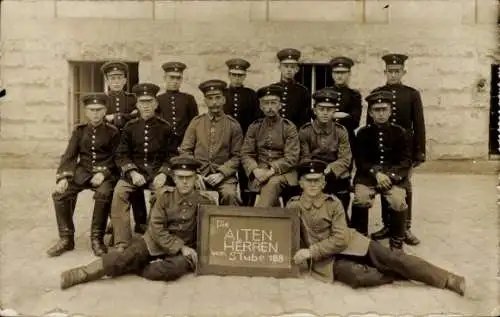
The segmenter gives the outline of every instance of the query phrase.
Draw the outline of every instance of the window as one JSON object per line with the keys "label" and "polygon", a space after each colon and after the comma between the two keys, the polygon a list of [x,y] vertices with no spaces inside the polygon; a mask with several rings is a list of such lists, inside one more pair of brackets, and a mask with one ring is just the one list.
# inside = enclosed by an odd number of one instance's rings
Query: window
{"label": "window", "polygon": [[[69,96],[70,100],[70,111],[71,125],[78,124],[85,121],[84,109],[81,105],[80,99],[82,95],[88,93],[105,92],[106,89],[105,84],[104,77],[101,73],[100,68],[106,61],[82,62],[76,61],[74,62],[70,62],[70,72],[72,79],[70,86]],[[138,62],[128,62],[129,71],[127,84],[125,88],[126,91],[130,92],[131,87],[138,83]]]}
{"label": "window", "polygon": [[[318,90],[326,87],[333,86],[334,82],[331,73],[331,68],[329,64],[323,63],[301,63],[299,71],[295,76],[295,80],[308,88],[311,95]],[[314,102],[311,99],[311,108]]]}
{"label": "window", "polygon": [[489,155],[500,155],[500,86],[500,65],[492,65],[491,70],[490,108],[489,139]]}

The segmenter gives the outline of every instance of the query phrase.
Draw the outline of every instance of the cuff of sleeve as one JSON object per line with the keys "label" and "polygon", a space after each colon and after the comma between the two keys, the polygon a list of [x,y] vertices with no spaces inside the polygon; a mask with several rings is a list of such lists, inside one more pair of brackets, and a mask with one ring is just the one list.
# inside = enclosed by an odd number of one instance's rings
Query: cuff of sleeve
{"label": "cuff of sleeve", "polygon": [[170,169],[169,165],[162,165],[158,171],[158,174],[163,173],[168,176],[170,172],[171,169]]}
{"label": "cuff of sleeve", "polygon": [[372,166],[374,167],[370,168],[369,172],[374,176],[379,172],[381,171],[381,167],[379,166]]}
{"label": "cuff of sleeve", "polygon": [[218,170],[221,173],[226,177],[231,176],[233,172],[233,170],[223,165],[219,167]]}
{"label": "cuff of sleeve", "polygon": [[101,173],[106,177],[108,177],[110,174],[110,172],[108,168],[104,166],[96,166],[98,167],[93,167],[92,173],[93,171],[94,175],[96,173]]}
{"label": "cuff of sleeve", "polygon": [[317,260],[320,256],[320,254],[318,246],[315,244],[314,244],[310,246],[309,249],[311,253],[311,257],[313,260]]}
{"label": "cuff of sleeve", "polygon": [[64,171],[66,172],[62,172],[58,174],[56,174],[56,180],[57,182],[62,179],[65,178],[71,178],[73,177],[73,173],[72,172],[68,172]]}
{"label": "cuff of sleeve", "polygon": [[126,173],[137,169],[137,166],[136,165],[132,163],[128,163],[121,167],[123,173]]}
{"label": "cuff of sleeve", "polygon": [[167,254],[173,255],[177,254],[181,250],[184,245],[184,242],[180,239],[178,237],[166,251]]}
{"label": "cuff of sleeve", "polygon": [[248,176],[252,175],[254,168],[255,170],[258,166],[259,165],[255,162],[252,162],[249,166],[247,170],[247,176]]}
{"label": "cuff of sleeve", "polygon": [[269,164],[270,168],[273,168],[275,172],[275,175],[281,175],[282,173],[280,168],[279,165],[273,162]]}

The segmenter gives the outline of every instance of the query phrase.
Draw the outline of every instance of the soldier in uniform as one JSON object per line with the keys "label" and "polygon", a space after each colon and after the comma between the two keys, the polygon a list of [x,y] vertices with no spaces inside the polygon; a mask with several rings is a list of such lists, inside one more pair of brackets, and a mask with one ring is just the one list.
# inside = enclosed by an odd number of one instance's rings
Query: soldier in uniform
{"label": "soldier in uniform", "polygon": [[146,233],[122,253],[110,252],[103,257],[87,265],[71,269],[61,274],[61,288],[66,289],[72,286],[97,280],[105,276],[116,277],[130,273],[135,273],[150,280],[172,281],[194,270],[197,262],[196,243],[197,214],[201,204],[214,204],[211,200],[195,190],[196,170],[201,164],[190,157],[177,157],[170,160],[176,189],[166,190],[158,194],[158,200],[151,212],[151,218]]}
{"label": "soldier in uniform", "polygon": [[85,107],[85,112],[89,122],[77,126],[73,132],[66,149],[61,158],[56,177],[57,184],[54,193],[52,194],[60,240],[52,247],[47,252],[49,256],[58,256],[67,251],[74,249],[74,229],[73,216],[78,194],[85,189],[91,189],[95,192],[94,197],[94,207],[91,226],[91,246],[95,256],[101,256],[108,251],[103,242],[103,238],[105,230],[114,187],[116,182],[115,173],[114,154],[119,142],[119,130],[111,124],[104,122],[108,98],[104,93],[86,95],[82,98],[82,102]]}
{"label": "soldier in uniform", "polygon": [[296,174],[290,168],[299,161],[300,145],[296,127],[290,120],[280,117],[279,113],[281,96],[285,91],[283,87],[278,85],[272,85],[262,88],[257,91],[261,109],[265,116],[253,122],[248,129],[241,152],[242,163],[249,180],[249,190],[260,193],[260,199],[254,206],[266,207],[277,206],[279,198],[284,188],[297,184]]}
{"label": "soldier in uniform", "polygon": [[[335,84],[334,89],[338,92],[335,104],[339,107],[335,114],[335,117],[338,123],[342,124],[347,129],[352,153],[354,153],[355,130],[359,127],[362,110],[362,100],[361,95],[358,90],[353,89],[348,86],[348,84],[351,74],[351,69],[355,62],[351,58],[341,56],[331,59],[329,63],[332,69],[332,75]],[[350,171],[352,171],[352,165],[351,163]]]}
{"label": "soldier in uniform", "polygon": [[[247,61],[240,58],[226,60],[226,64],[228,68],[229,86],[225,91],[226,102],[224,106],[224,112],[229,115],[233,116],[240,124],[243,134],[245,134],[250,124],[261,115],[256,92],[252,89],[244,86],[244,82],[247,74],[247,69],[252,65]],[[238,177],[241,194],[244,206],[248,204],[249,198],[246,194],[246,190],[248,189],[248,179],[241,164],[240,165],[238,171]]]}
{"label": "soldier in uniform", "polygon": [[418,281],[437,288],[448,289],[462,296],[465,294],[465,282],[464,278],[434,265],[418,257],[401,252],[395,252],[347,227],[341,202],[333,196],[321,193],[326,182],[323,172],[326,166],[323,161],[303,161],[297,168],[300,186],[304,189],[302,195],[291,199],[286,207],[296,210],[299,214],[301,222],[301,247],[294,256],[294,262],[298,264],[307,262],[314,277],[328,283],[338,280],[354,288],[376,286],[390,283],[397,279]]}
{"label": "soldier in uniform", "polygon": [[295,81],[294,77],[300,69],[298,63],[301,56],[301,52],[292,48],[288,48],[278,51],[277,56],[280,63],[279,65],[279,69],[281,73],[281,80],[277,84],[283,87],[284,91],[281,97],[282,106],[279,112],[280,116],[293,122],[298,129],[305,123],[310,122],[312,114],[311,109],[311,96],[309,90],[301,84]]}
{"label": "soldier in uniform", "polygon": [[405,184],[408,180],[408,173],[411,166],[410,148],[406,132],[402,127],[390,122],[392,93],[380,90],[369,95],[366,99],[368,103],[368,114],[373,118],[373,123],[361,128],[358,132],[356,138],[356,145],[357,151],[355,157],[357,170],[354,180],[355,194],[351,214],[351,226],[363,234],[368,235],[368,211],[372,206],[375,195],[379,192],[388,202],[388,207],[391,213],[389,228],[390,246],[394,249],[402,249],[404,237],[404,227],[405,213],[407,208]]}
{"label": "soldier in uniform", "polygon": [[[373,91],[386,90],[392,92],[392,101],[391,99],[392,111],[390,122],[404,127],[409,135],[411,148],[412,169],[426,161],[426,148],[425,125],[423,109],[421,98],[419,91],[411,87],[402,84],[401,80],[406,73],[404,65],[408,56],[401,54],[388,54],[382,57],[386,64],[385,74],[387,79],[386,85],[377,88]],[[411,168],[408,176],[409,180],[406,184],[408,210],[406,217],[405,243],[412,245],[416,245],[421,242],[411,231],[412,209],[412,199]],[[383,239],[387,237],[389,233],[388,223],[390,223],[390,214],[387,210],[387,202],[382,198],[382,216],[384,227],[379,231],[372,235],[372,239]],[[372,119],[367,116],[367,124],[372,123]]]}
{"label": "soldier in uniform", "polygon": [[352,156],[350,148],[348,132],[346,128],[340,124],[332,120],[338,108],[337,104],[335,103],[338,92],[331,88],[324,88],[317,91],[312,95],[315,101],[313,110],[315,117],[312,123],[307,123],[300,128],[299,133],[299,137],[301,148],[301,161],[312,159],[324,161],[327,165],[325,170],[326,180],[325,192],[329,194],[335,194],[341,201],[344,208],[347,222],[348,223],[347,211],[350,201],[350,174],[349,167],[351,166]]}
{"label": "soldier in uniform", "polygon": [[243,141],[243,134],[240,126],[236,119],[224,113],[223,108],[225,102],[224,91],[227,85],[223,80],[207,80],[199,85],[199,89],[203,92],[208,110],[208,113],[202,114],[194,118],[189,125],[187,129],[182,143],[180,147],[180,154],[187,155],[191,155],[202,163],[200,173],[208,189],[213,189],[220,193],[220,203],[223,205],[240,205],[240,202],[237,191],[237,182],[236,175],[240,161],[240,152]]}
{"label": "soldier in uniform", "polygon": [[158,190],[164,186],[169,172],[168,161],[174,151],[171,138],[172,128],[165,120],[155,115],[155,110],[158,105],[156,97],[160,87],[149,83],[141,83],[132,88],[137,97],[137,107],[140,113],[140,117],[128,122],[122,132],[119,146],[117,150],[116,162],[121,172],[121,177],[114,190],[111,212],[114,234],[114,241],[119,251],[123,251],[129,244],[131,239],[131,234],[129,210],[130,204],[130,193],[148,188],[154,191]]}
{"label": "soldier in uniform", "polygon": [[183,73],[187,66],[183,63],[179,62],[167,62],[162,65],[164,72],[164,79],[166,87],[166,91],[158,96],[159,105],[157,109],[157,114],[164,119],[171,125],[173,132],[172,139],[177,152],[178,148],[183,140],[184,134],[191,120],[199,114],[198,107],[194,97],[190,94],[179,91],[183,78]]}
{"label": "soldier in uniform", "polygon": [[[136,100],[134,95],[126,92],[124,89],[127,83],[128,65],[120,61],[108,61],[101,68],[101,72],[104,76],[105,81],[108,88],[108,97],[107,110],[105,119],[116,127],[121,131],[127,122],[138,116],[138,111],[135,106]],[[147,215],[147,211],[144,194],[141,190],[131,194],[130,199],[135,223],[142,224],[146,222]],[[142,234],[146,231],[144,226],[136,226],[135,231]],[[111,226],[107,232],[112,232]]]}

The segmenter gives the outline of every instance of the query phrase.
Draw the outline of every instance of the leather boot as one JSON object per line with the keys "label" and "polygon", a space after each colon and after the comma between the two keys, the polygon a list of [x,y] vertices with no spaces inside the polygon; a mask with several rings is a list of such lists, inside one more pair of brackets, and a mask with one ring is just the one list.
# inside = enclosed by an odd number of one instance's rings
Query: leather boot
{"label": "leather boot", "polygon": [[54,257],[59,256],[68,251],[73,250],[75,246],[74,239],[74,230],[73,215],[75,203],[76,200],[67,199],[69,200],[65,200],[59,201],[54,200],[54,206],[55,210],[59,236],[60,238],[57,243],[47,250],[47,255],[50,257]]}
{"label": "leather boot", "polygon": [[407,202],[408,208],[406,212],[405,225],[405,236],[404,241],[406,244],[414,246],[420,244],[421,241],[411,232],[412,212],[412,192],[407,190],[406,204]]}
{"label": "leather boot", "polygon": [[135,226],[134,231],[140,234],[144,234],[147,220],[147,209],[145,201],[144,190],[140,189],[130,193],[130,201],[132,209]]}
{"label": "leather boot", "polygon": [[369,209],[364,207],[352,206],[351,217],[351,228],[353,228],[363,235],[368,236],[368,215]]}
{"label": "leather boot", "polygon": [[381,197],[381,215],[383,226],[379,231],[377,231],[370,236],[374,240],[382,240],[390,237],[390,212],[389,207],[387,201],[384,197]]}
{"label": "leather boot", "polygon": [[87,265],[71,269],[61,273],[61,277],[60,286],[63,290],[78,284],[94,281],[99,279],[105,275],[104,270],[102,258],[98,260],[94,261]]}
{"label": "leather boot", "polygon": [[465,278],[454,274],[450,274],[447,280],[445,288],[450,290],[460,295],[460,296],[464,296],[465,294]]}
{"label": "leather boot", "polygon": [[350,223],[350,219],[348,214],[348,210],[350,202],[350,193],[346,191],[347,192],[340,192],[335,194],[339,199],[341,202],[344,209],[346,222],[349,227]]}
{"label": "leather boot", "polygon": [[107,253],[107,248],[104,243],[104,233],[106,228],[107,220],[109,216],[110,209],[110,202],[104,201],[96,200],[94,206],[93,215],[91,225],[91,246],[93,251],[95,255],[99,257],[106,253]]}
{"label": "leather boot", "polygon": [[390,227],[390,237],[389,243],[391,250],[395,250],[402,251],[403,249],[403,244],[405,228],[405,211],[396,211],[389,209],[391,214],[390,218],[391,222]]}

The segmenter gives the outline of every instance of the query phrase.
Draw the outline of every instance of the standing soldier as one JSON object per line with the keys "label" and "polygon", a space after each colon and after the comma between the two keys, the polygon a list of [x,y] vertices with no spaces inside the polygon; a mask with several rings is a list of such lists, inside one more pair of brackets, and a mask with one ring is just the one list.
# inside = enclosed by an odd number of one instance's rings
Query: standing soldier
{"label": "standing soldier", "polygon": [[[248,61],[240,58],[236,58],[225,61],[228,68],[228,75],[230,83],[228,89],[226,89],[225,94],[226,102],[224,106],[224,112],[229,115],[233,116],[240,124],[243,134],[245,134],[250,124],[259,116],[260,112],[257,95],[254,90],[243,86],[243,84],[246,78],[247,70],[251,65]],[[241,164],[238,170],[238,175],[240,190],[244,205],[248,205],[248,196],[247,198],[245,192],[248,187],[248,179]]]}
{"label": "standing soldier", "polygon": [[108,251],[103,242],[103,238],[109,213],[114,186],[116,182],[115,175],[114,153],[118,145],[120,136],[117,128],[110,124],[104,122],[108,97],[104,93],[85,95],[82,100],[89,123],[78,125],[73,132],[65,152],[62,156],[56,177],[57,183],[55,191],[52,195],[60,239],[56,244],[47,251],[49,257],[57,256],[74,249],[74,229],[73,216],[78,193],[86,189],[91,189],[95,192],[94,197],[95,201],[91,226],[91,246],[95,256],[101,256]]}
{"label": "standing soldier", "polygon": [[[392,113],[390,118],[390,122],[401,126],[405,129],[409,135],[412,164],[413,169],[425,161],[426,157],[426,148],[425,125],[423,109],[421,98],[419,91],[411,87],[402,84],[402,77],[406,74],[405,65],[408,56],[401,54],[388,54],[382,57],[386,64],[385,74],[387,79],[386,85],[374,89],[374,91],[385,90],[392,92]],[[406,188],[408,209],[406,217],[405,243],[412,245],[417,245],[421,241],[411,232],[412,210],[412,192],[411,175],[412,169],[409,171],[409,180]],[[387,238],[389,234],[388,224],[390,215],[387,211],[387,203],[382,198],[382,216],[384,227],[380,230],[372,235],[372,238],[377,240]],[[367,124],[373,123],[372,119],[367,116]]]}
{"label": "standing soldier", "polygon": [[130,192],[147,189],[157,190],[164,186],[169,171],[168,160],[174,150],[171,141],[172,128],[165,120],[155,115],[155,110],[158,105],[156,97],[160,87],[149,83],[141,83],[132,88],[137,97],[137,107],[141,116],[127,123],[122,132],[119,146],[116,152],[116,162],[121,172],[121,178],[116,185],[113,196],[111,214],[114,231],[114,238],[115,244],[120,252],[128,246],[131,240],[131,234],[129,210],[130,202]]}
{"label": "standing soldier", "polygon": [[[351,69],[354,64],[353,60],[347,57],[335,57],[329,62],[332,69],[332,76],[334,80],[334,87],[337,92],[339,92],[335,104],[338,108],[335,114],[336,121],[342,125],[347,129],[349,137],[349,142],[351,147],[351,151],[354,155],[355,148],[354,150],[355,130],[359,127],[362,110],[362,97],[358,90],[352,89],[348,85],[351,74]],[[349,171],[352,171],[352,163]]]}
{"label": "standing soldier", "polygon": [[277,206],[279,198],[285,188],[297,185],[296,174],[290,169],[299,161],[300,151],[300,144],[296,127],[291,121],[280,117],[279,113],[281,96],[284,92],[283,86],[271,85],[262,88],[257,91],[261,109],[265,116],[253,122],[248,129],[241,152],[241,158],[243,166],[249,179],[249,189],[255,192],[260,192],[260,199],[254,206],[265,207]]}
{"label": "standing soldier", "polygon": [[190,94],[179,91],[183,80],[183,72],[187,67],[184,63],[178,62],[167,62],[162,65],[164,72],[164,79],[166,88],[166,92],[158,96],[159,105],[157,109],[157,114],[168,122],[172,128],[173,145],[177,153],[185,132],[191,120],[199,114],[198,107],[194,97]]}
{"label": "standing soldier", "polygon": [[331,88],[324,88],[317,91],[312,95],[315,101],[313,111],[315,115],[315,119],[310,123],[303,125],[299,131],[299,138],[301,146],[301,161],[313,159],[322,161],[327,164],[325,169],[326,179],[325,193],[336,195],[341,201],[345,211],[347,223],[349,223],[347,212],[350,200],[350,172],[349,167],[352,166],[352,156],[349,143],[349,137],[346,128],[340,124],[332,120],[338,105],[335,103],[338,92]]}
{"label": "standing soldier", "polygon": [[309,90],[301,84],[296,82],[294,78],[299,70],[299,66],[298,63],[301,56],[301,52],[293,48],[289,48],[281,50],[277,53],[277,57],[280,63],[279,65],[279,69],[281,73],[281,80],[277,84],[285,88],[281,98],[282,105],[279,112],[282,117],[292,121],[298,130],[305,123],[310,122],[312,114],[311,111],[311,96]]}
{"label": "standing soldier", "polygon": [[[107,93],[109,97],[107,105],[106,120],[114,125],[121,131],[127,122],[138,116],[138,111],[135,106],[136,100],[134,95],[126,92],[124,89],[127,83],[128,65],[120,61],[108,61],[101,67],[101,71],[104,76],[108,91]],[[146,222],[147,212],[144,193],[140,190],[131,194],[131,204],[135,223],[141,224]],[[145,226],[136,226],[136,232],[143,234],[145,230]],[[111,231],[110,227],[107,231]]]}
{"label": "standing soldier", "polygon": [[239,124],[236,119],[228,115],[223,112],[223,107],[225,103],[224,91],[226,88],[226,82],[219,80],[209,80],[199,84],[199,89],[203,92],[208,110],[208,113],[202,114],[194,118],[189,125],[187,129],[182,143],[180,147],[180,154],[192,156],[202,163],[200,173],[205,183],[209,188],[217,191],[220,195],[220,203],[223,205],[240,205],[237,189],[237,182],[236,175],[240,161],[240,152],[243,141],[243,135]]}

